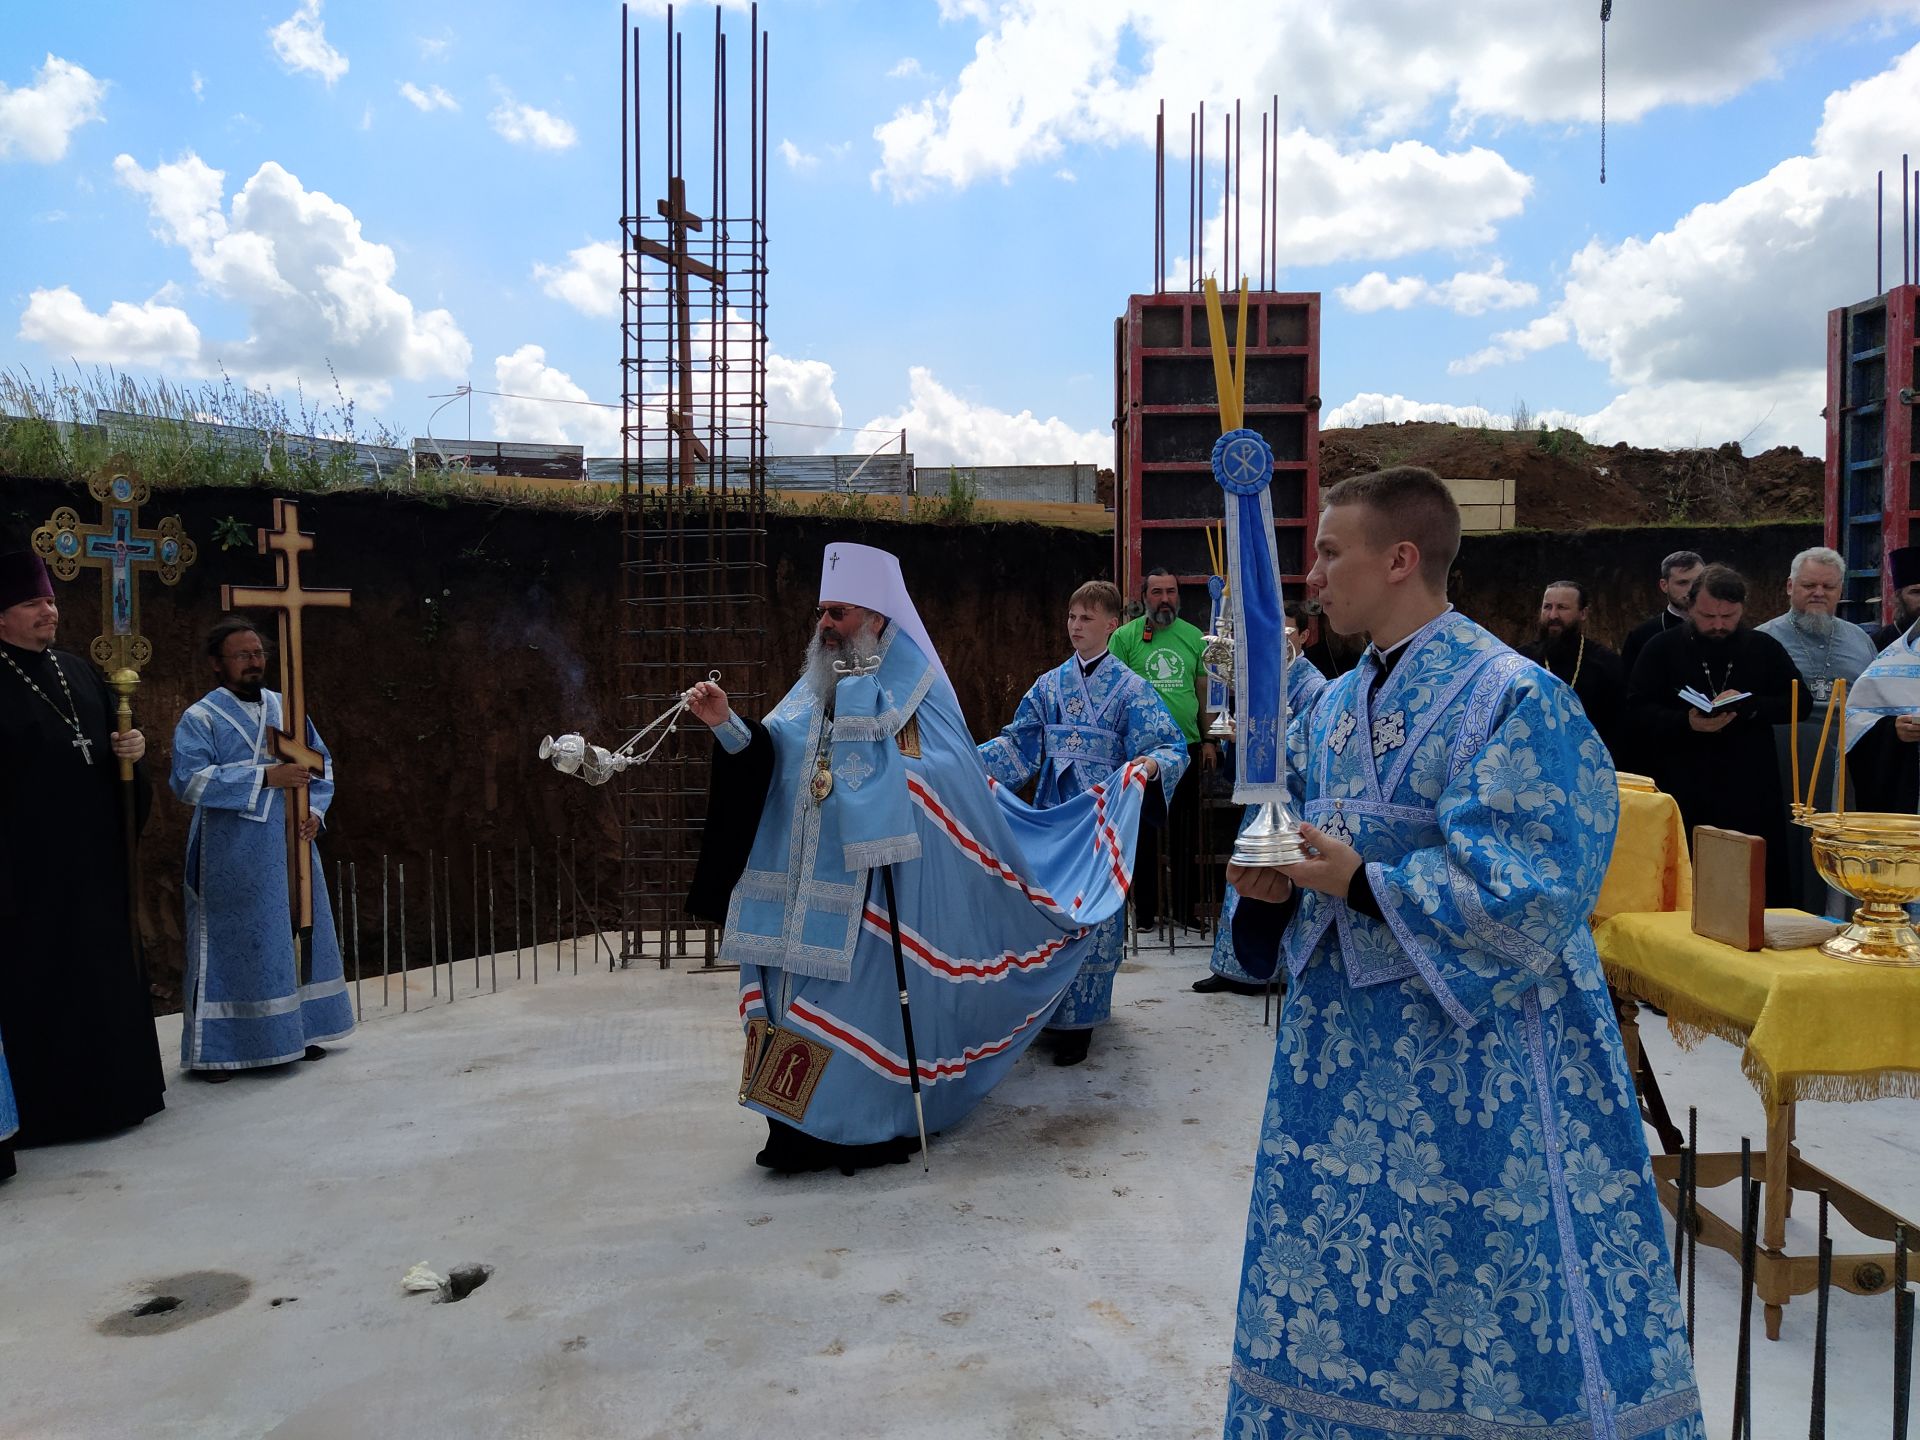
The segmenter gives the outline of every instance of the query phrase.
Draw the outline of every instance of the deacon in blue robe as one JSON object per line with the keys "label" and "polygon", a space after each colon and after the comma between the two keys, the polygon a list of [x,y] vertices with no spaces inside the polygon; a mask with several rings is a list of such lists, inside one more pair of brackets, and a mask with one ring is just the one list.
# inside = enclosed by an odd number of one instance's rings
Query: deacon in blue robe
{"label": "deacon in blue robe", "polygon": [[4,1044],[0,1042],[0,1181],[9,1178],[17,1171],[12,1140],[19,1130],[18,1116],[5,1057]]}
{"label": "deacon in blue robe", "polygon": [[1372,634],[1376,646],[1289,730],[1289,779],[1310,857],[1281,871],[1237,868],[1239,956],[1256,975],[1279,960],[1291,973],[1256,1157],[1225,1430],[1231,1440],[1404,1440],[1431,1437],[1702,1440],[1704,1433],[1680,1303],[1631,1077],[1587,922],[1614,844],[1618,793],[1608,754],[1571,689],[1445,605],[1446,575],[1458,545],[1458,509],[1431,471],[1399,469],[1343,482],[1327,493],[1310,578],[1336,631]]}
{"label": "deacon in blue robe", "polygon": [[[1240,901],[1236,889],[1229,883],[1224,889],[1223,901],[1210,959],[1210,973],[1228,984],[1222,986],[1209,984],[1204,979],[1195,986],[1204,993],[1221,988],[1258,987],[1264,985],[1240,964],[1234,952],[1233,919]],[[1310,712],[1329,682],[1305,654],[1293,656],[1286,673],[1288,716],[1297,718]],[[1243,812],[1239,828],[1243,830],[1252,818],[1253,811],[1250,807]]]}
{"label": "deacon in blue robe", "polygon": [[[271,750],[268,730],[282,725],[281,696],[260,687],[265,651],[255,631],[230,621],[217,625],[207,644],[222,684],[186,710],[173,733],[171,787],[177,799],[193,807],[185,865],[186,963],[183,991],[182,1066],[189,1071],[226,1072],[319,1057],[321,1045],[349,1034],[354,1022],[322,867],[312,838],[313,923],[310,972],[303,984],[297,970],[287,872],[285,771]],[[334,796],[335,780],[331,756],[309,720],[306,741],[325,758],[324,773],[306,785],[315,834]]]}
{"label": "deacon in blue robe", "polygon": [[[769,1120],[769,1139],[757,1162],[779,1172],[902,1162],[919,1143],[911,1078],[917,1074],[929,1134],[957,1123],[1005,1076],[1072,984],[1100,926],[1124,906],[1146,776],[1133,764],[1050,811],[995,800],[955,697],[891,555],[862,545],[828,545],[813,645],[801,680],[760,723],[734,715],[719,687],[705,682],[689,691],[690,709],[716,732],[711,804],[688,911],[724,922],[720,959],[740,964],[739,1012],[747,1037],[739,1100]],[[910,1068],[898,963],[910,1004],[913,1064]]]}
{"label": "deacon in blue robe", "polygon": [[[1080,587],[1069,602],[1069,639],[1076,653],[1034,682],[1001,734],[978,748],[1003,800],[1038,775],[1033,804],[1044,811],[1089,791],[1129,760],[1141,762],[1150,778],[1158,777],[1162,806],[1170,801],[1189,760],[1184,736],[1154,687],[1108,654],[1106,642],[1121,620],[1121,593],[1111,583],[1094,581]],[[1055,1064],[1076,1064],[1087,1055],[1092,1031],[1110,1017],[1113,987],[1124,947],[1125,915],[1119,912],[1096,928],[1078,977],[1045,1024],[1048,1030],[1067,1032],[1055,1052]]]}

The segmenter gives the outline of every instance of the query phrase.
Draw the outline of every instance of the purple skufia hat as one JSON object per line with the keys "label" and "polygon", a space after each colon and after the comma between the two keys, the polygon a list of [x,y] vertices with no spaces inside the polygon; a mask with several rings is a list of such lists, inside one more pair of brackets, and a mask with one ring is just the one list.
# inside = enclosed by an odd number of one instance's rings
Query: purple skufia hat
{"label": "purple skufia hat", "polygon": [[31,551],[0,554],[0,611],[37,598],[51,598],[54,593],[50,577],[43,560]]}
{"label": "purple skufia hat", "polygon": [[1887,553],[1886,558],[1891,580],[1891,588],[1897,591],[1911,585],[1920,584],[1920,546],[1909,546],[1895,549]]}

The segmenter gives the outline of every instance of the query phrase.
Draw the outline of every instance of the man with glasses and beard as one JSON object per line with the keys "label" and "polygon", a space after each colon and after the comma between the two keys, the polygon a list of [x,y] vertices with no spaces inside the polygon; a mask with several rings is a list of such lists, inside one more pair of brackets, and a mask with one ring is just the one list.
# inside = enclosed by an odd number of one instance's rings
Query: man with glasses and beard
{"label": "man with glasses and beard", "polygon": [[[1654,781],[1677,800],[1688,833],[1703,824],[1763,837],[1767,843],[1767,904],[1791,904],[1787,798],[1779,779],[1774,727],[1789,723],[1794,665],[1784,649],[1772,637],[1741,627],[1747,595],[1746,580],[1729,567],[1707,566],[1688,596],[1688,624],[1653,637],[1641,652],[1628,685],[1629,718]],[[1681,694],[1689,690],[1718,703],[1708,714]],[[1804,692],[1799,714],[1808,713]]]}
{"label": "man with glasses and beard", "polygon": [[1537,644],[1521,648],[1520,652],[1570,685],[1618,766],[1624,764],[1623,748],[1626,677],[1620,657],[1585,632],[1590,600],[1585,586],[1579,581],[1563,580],[1550,583],[1544,590],[1539,617]]}
{"label": "man with glasses and beard", "polygon": [[[1194,908],[1198,895],[1199,772],[1211,772],[1218,763],[1218,747],[1204,739],[1210,719],[1205,707],[1204,636],[1198,628],[1179,616],[1179,585],[1176,576],[1161,566],[1147,574],[1142,591],[1147,613],[1116,629],[1108,644],[1109,652],[1156,689],[1183,734],[1189,753],[1189,766],[1169,803],[1164,840],[1155,830],[1143,832],[1135,900],[1138,927],[1152,929],[1163,907],[1170,911],[1173,923],[1190,928],[1196,923]],[[1168,848],[1172,894],[1159,895],[1159,846],[1163,842]]]}
{"label": "man with glasses and beard", "polygon": [[290,918],[285,807],[289,790],[306,789],[310,808],[299,841],[313,847],[333,798],[335,781],[332,759],[310,719],[305,741],[325,758],[320,776],[274,757],[267,731],[283,726],[280,694],[263,688],[267,648],[251,622],[230,616],[218,622],[206,636],[205,651],[217,686],[182,715],[173,737],[171,787],[176,798],[195,809],[188,836],[184,884],[187,958],[183,990],[182,1067],[196,1078],[230,1080],[231,1072],[322,1058],[324,1044],[348,1035],[354,1023],[318,849],[313,853],[313,925],[308,973],[302,975]]}

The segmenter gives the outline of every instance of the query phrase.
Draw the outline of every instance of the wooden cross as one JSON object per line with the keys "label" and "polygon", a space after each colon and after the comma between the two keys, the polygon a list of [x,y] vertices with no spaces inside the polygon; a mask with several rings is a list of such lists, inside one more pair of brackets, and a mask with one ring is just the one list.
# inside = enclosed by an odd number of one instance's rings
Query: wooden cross
{"label": "wooden cross", "polygon": [[[277,612],[282,726],[269,729],[270,747],[278,760],[302,766],[315,776],[324,774],[324,757],[307,743],[307,718],[304,680],[303,619],[306,609],[350,608],[350,590],[305,587],[300,574],[300,556],[314,548],[313,536],[300,532],[297,502],[276,497],[273,529],[257,531],[258,554],[275,554],[276,586],[270,587],[221,586],[223,609],[270,609]],[[287,833],[290,916],[296,936],[300,983],[309,979],[313,916],[312,851],[300,833],[310,813],[308,790],[303,786],[287,790]]]}
{"label": "wooden cross", "polygon": [[[151,660],[152,645],[139,631],[139,578],[153,572],[164,584],[173,585],[198,556],[195,544],[186,538],[178,516],[164,518],[157,530],[142,530],[138,521],[138,507],[150,497],[150,487],[139,475],[112,471],[89,480],[89,491],[103,506],[99,524],[84,524],[72,507],[61,507],[32,536],[33,548],[46,559],[53,574],[64,582],[74,580],[82,569],[97,569],[101,579],[101,633],[94,638],[89,654],[121,699],[116,722],[121,731],[132,729],[132,698],[141,670]],[[132,761],[121,762],[122,779],[132,780]]]}
{"label": "wooden cross", "polygon": [[656,211],[669,222],[669,245],[641,236],[636,239],[637,250],[668,266],[673,271],[677,322],[678,409],[668,412],[668,426],[679,438],[679,471],[682,488],[695,484],[694,462],[707,460],[710,452],[696,434],[692,414],[692,356],[690,275],[697,275],[716,286],[724,285],[724,271],[691,256],[688,247],[688,232],[703,230],[704,219],[686,208],[685,179],[676,175],[669,179],[668,200],[656,202]]}

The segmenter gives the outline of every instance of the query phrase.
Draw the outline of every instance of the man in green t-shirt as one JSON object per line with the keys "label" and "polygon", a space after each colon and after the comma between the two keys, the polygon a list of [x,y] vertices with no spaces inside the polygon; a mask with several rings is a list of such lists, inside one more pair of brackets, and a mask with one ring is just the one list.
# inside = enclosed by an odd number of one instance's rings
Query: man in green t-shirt
{"label": "man in green t-shirt", "polygon": [[[1179,583],[1166,568],[1155,568],[1146,576],[1142,593],[1147,613],[1115,630],[1109,642],[1110,652],[1157,690],[1188,743],[1190,763],[1169,804],[1165,837],[1171,872],[1170,912],[1177,923],[1192,928],[1199,876],[1197,871],[1199,770],[1212,771],[1218,760],[1217,746],[1203,738],[1209,719],[1204,702],[1206,676],[1200,660],[1205,638],[1196,626],[1179,617]],[[1159,834],[1143,827],[1137,859],[1135,895],[1137,922],[1144,930],[1156,924],[1159,912]]]}

